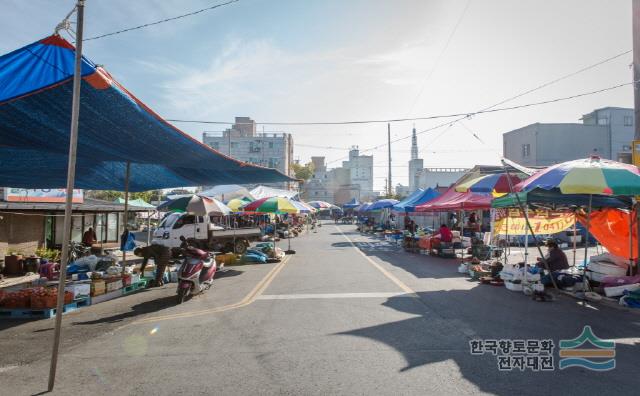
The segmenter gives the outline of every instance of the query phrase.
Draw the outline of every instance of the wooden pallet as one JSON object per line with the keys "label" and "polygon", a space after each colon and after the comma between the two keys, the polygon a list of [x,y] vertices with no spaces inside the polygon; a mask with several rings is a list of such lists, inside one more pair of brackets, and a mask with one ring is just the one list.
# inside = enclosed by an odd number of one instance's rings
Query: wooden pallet
{"label": "wooden pallet", "polygon": [[[0,309],[0,318],[7,319],[47,319],[55,317],[57,309],[55,308],[49,308],[45,309]],[[63,314],[77,310],[79,307],[77,302],[72,302],[72,303],[64,305]]]}

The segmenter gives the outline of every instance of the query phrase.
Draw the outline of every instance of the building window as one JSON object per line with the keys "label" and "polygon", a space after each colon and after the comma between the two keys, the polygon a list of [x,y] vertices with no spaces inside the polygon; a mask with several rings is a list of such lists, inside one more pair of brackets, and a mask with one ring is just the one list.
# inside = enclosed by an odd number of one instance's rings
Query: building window
{"label": "building window", "polygon": [[631,116],[624,116],[624,126],[633,126],[633,117]]}
{"label": "building window", "polygon": [[231,142],[230,145],[231,148],[238,148],[238,142]]}
{"label": "building window", "polygon": [[268,148],[272,149],[274,147],[274,143],[273,142],[269,142],[268,144]]}
{"label": "building window", "polygon": [[270,158],[268,167],[273,168],[277,167],[279,163],[279,162],[278,158]]}
{"label": "building window", "polygon": [[529,157],[530,155],[530,144],[523,144],[522,147],[522,157]]}
{"label": "building window", "polygon": [[607,116],[598,118],[597,123],[599,125],[607,125],[609,124],[609,120]]}
{"label": "building window", "polygon": [[211,147],[216,150],[219,150],[219,143],[217,142],[213,142],[212,144],[211,142]]}

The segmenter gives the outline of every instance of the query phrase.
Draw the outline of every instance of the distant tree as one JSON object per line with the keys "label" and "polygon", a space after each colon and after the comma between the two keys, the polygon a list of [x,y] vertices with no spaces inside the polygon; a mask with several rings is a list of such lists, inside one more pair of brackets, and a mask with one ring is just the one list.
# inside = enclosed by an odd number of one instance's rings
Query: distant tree
{"label": "distant tree", "polygon": [[[108,201],[112,202],[119,198],[124,198],[124,192],[112,190],[85,190],[85,197],[96,199]],[[149,202],[159,200],[159,195],[158,190],[149,190],[151,191],[137,192],[133,192],[129,194],[129,200],[141,199],[149,203]]]}
{"label": "distant tree", "polygon": [[304,165],[299,164],[295,162],[292,166],[293,171],[296,178],[306,181],[312,178],[314,171],[314,166],[312,162],[309,162]]}
{"label": "distant tree", "polygon": [[85,190],[85,196],[89,198],[97,199],[101,200],[110,201],[110,202],[114,201],[118,198],[124,197],[124,194],[121,192],[113,190]]}

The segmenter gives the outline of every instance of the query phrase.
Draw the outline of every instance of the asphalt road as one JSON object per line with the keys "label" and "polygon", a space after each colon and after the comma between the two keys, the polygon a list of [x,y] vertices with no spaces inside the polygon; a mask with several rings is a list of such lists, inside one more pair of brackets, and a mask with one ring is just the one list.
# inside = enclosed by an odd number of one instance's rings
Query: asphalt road
{"label": "asphalt road", "polygon": [[[565,296],[543,304],[499,287],[480,285],[456,273],[457,262],[406,253],[383,241],[356,233],[352,225],[338,226],[326,224],[317,232],[292,240],[297,253],[279,264],[236,267],[230,275],[217,280],[213,290],[180,306],[173,306],[173,288],[167,287],[104,303],[65,316],[65,332],[55,394],[278,394],[476,394],[637,394],[640,359],[640,315],[635,311],[598,304],[585,305]],[[576,338],[587,324],[599,338],[616,340],[616,369],[599,373],[580,368],[558,369],[558,351],[554,352],[555,371],[515,370],[508,372],[498,370],[496,355],[471,355],[468,341],[478,339],[554,340]],[[0,388],[5,395],[35,394],[46,389],[52,320],[0,326]]]}

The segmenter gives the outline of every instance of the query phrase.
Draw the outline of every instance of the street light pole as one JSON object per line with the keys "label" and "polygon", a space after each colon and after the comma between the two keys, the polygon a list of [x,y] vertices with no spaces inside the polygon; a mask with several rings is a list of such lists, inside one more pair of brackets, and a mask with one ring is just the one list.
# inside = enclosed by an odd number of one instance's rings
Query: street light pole
{"label": "street light pole", "polygon": [[71,232],[71,219],[73,194],[75,179],[75,175],[77,148],[80,100],[83,32],[84,0],[78,0],[76,4],[77,21],[76,34],[75,66],[73,82],[73,90],[70,135],[68,166],[63,234],[62,251],[57,299],[53,348],[52,352],[48,385],[48,392],[52,391],[54,387],[61,333],[62,317],[64,306],[64,299],[65,283],[67,271],[67,263],[69,256],[69,240]]}
{"label": "street light pole", "polygon": [[632,33],[633,55],[633,65],[634,109],[634,122],[635,139],[640,140],[640,0],[632,0]]}

